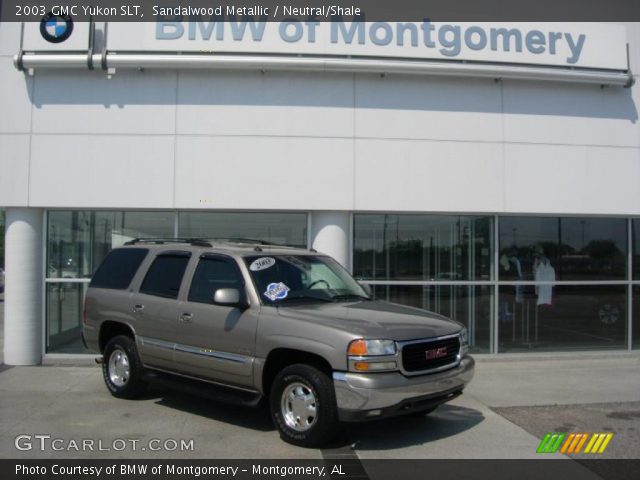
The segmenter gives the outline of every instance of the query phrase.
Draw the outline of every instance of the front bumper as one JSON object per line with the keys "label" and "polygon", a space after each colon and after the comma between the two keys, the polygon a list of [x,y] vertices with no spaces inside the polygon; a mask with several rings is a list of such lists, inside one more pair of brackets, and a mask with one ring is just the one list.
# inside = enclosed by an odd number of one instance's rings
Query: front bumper
{"label": "front bumper", "polygon": [[398,372],[365,374],[346,372],[334,372],[333,377],[340,421],[356,421],[369,420],[429,409],[455,398],[473,378],[475,362],[471,356],[464,356],[458,366],[442,372],[411,377],[407,377]]}

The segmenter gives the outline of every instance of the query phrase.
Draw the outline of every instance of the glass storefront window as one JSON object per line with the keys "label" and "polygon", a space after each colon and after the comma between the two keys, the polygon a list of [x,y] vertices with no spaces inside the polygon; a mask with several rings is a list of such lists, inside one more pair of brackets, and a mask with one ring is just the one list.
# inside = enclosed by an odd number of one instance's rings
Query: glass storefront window
{"label": "glass storefront window", "polygon": [[180,212],[179,217],[179,233],[181,237],[200,238],[237,238],[257,240],[275,244],[307,248],[307,213],[268,213],[246,212]]}
{"label": "glass storefront window", "polygon": [[536,351],[560,351],[590,349],[624,348],[626,344],[627,321],[626,294],[626,286],[608,285],[597,286],[591,285],[530,285],[525,286],[501,286],[499,290],[498,315],[499,352]]}
{"label": "glass storefront window", "polygon": [[88,284],[80,283],[63,282],[61,283],[47,283],[46,290],[47,338],[46,352],[51,353],[89,353],[84,348],[81,339],[81,319],[84,295]]}
{"label": "glass storefront window", "polygon": [[[507,217],[501,217],[499,221],[499,280],[540,281],[569,280],[626,280],[627,244],[627,220],[620,218]],[[539,271],[539,266],[550,267]]]}
{"label": "glass storefront window", "polygon": [[409,285],[374,285],[373,290],[373,296],[377,299],[411,306],[435,312],[453,319],[468,327],[471,351],[479,353],[488,353],[490,349],[491,330],[490,326],[493,315],[493,286],[437,285],[421,286]]}
{"label": "glass storefront window", "polygon": [[[497,318],[499,352],[627,348],[629,315],[633,326],[632,348],[640,348],[640,236],[640,219],[632,219],[632,272],[628,271],[627,218],[499,217],[499,245],[493,239],[494,217],[408,214],[355,214],[354,218],[353,249],[354,276],[379,282],[373,288],[376,298],[427,309],[457,320],[469,328],[473,352],[495,352],[493,321]],[[180,237],[245,238],[301,247],[307,244],[307,213],[197,212],[50,211],[48,215],[47,234],[46,305],[47,353],[84,353],[80,338],[82,303],[88,280],[110,249],[136,237],[173,237],[177,214]],[[497,249],[499,278],[493,278],[493,260]],[[627,288],[632,290],[632,312],[627,312]],[[517,281],[548,282],[540,285],[515,285]],[[600,281],[613,281],[621,284],[592,285]],[[630,287],[630,278],[637,282]]]}
{"label": "glass storefront window", "polygon": [[404,280],[449,281],[490,280],[492,272],[492,217],[432,215],[359,214],[354,216],[354,275],[359,278],[370,280]]}
{"label": "glass storefront window", "polygon": [[114,247],[121,245],[129,240],[140,237],[174,237],[174,212],[119,212],[97,211],[50,211],[48,218],[47,259],[46,278],[90,278],[108,252]]}

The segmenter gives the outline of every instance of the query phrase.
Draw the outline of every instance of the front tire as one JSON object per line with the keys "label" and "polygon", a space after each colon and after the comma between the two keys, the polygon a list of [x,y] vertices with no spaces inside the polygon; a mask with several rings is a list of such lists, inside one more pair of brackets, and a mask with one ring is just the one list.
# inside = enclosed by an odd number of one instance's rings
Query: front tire
{"label": "front tire", "polygon": [[146,389],[146,383],[142,380],[143,368],[138,356],[136,346],[134,340],[127,336],[121,335],[115,337],[108,342],[104,350],[102,368],[104,381],[111,394],[117,398],[132,399],[139,397]]}
{"label": "front tire", "polygon": [[324,445],[335,436],[339,429],[338,415],[334,388],[333,383],[327,374],[312,366],[301,364],[296,364],[285,368],[276,377],[272,385],[270,395],[270,408],[273,421],[283,440],[294,445],[306,447],[318,447]]}

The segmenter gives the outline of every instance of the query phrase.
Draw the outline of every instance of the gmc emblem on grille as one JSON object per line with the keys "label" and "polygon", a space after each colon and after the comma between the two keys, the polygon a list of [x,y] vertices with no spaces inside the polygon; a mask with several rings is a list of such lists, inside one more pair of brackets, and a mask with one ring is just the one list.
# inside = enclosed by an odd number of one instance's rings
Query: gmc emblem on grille
{"label": "gmc emblem on grille", "polygon": [[447,354],[447,348],[445,347],[440,347],[440,348],[428,350],[425,352],[427,360],[431,360],[441,358],[446,356]]}

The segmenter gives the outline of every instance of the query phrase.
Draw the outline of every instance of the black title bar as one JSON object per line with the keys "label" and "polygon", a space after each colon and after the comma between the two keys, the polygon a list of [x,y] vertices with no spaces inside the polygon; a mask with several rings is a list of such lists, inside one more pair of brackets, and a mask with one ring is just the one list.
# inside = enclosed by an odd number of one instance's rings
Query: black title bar
{"label": "black title bar", "polygon": [[427,18],[433,21],[502,21],[515,22],[566,21],[575,22],[582,21],[595,22],[640,21],[640,1],[634,0],[298,0],[140,0],[90,0],[84,1],[0,0],[0,21],[7,22],[40,21],[44,15],[51,12],[55,15],[70,15],[75,21],[150,22],[177,16],[184,20],[195,19],[215,19],[233,21],[243,19],[258,21],[281,21],[291,18],[319,21],[346,20],[419,22]]}

